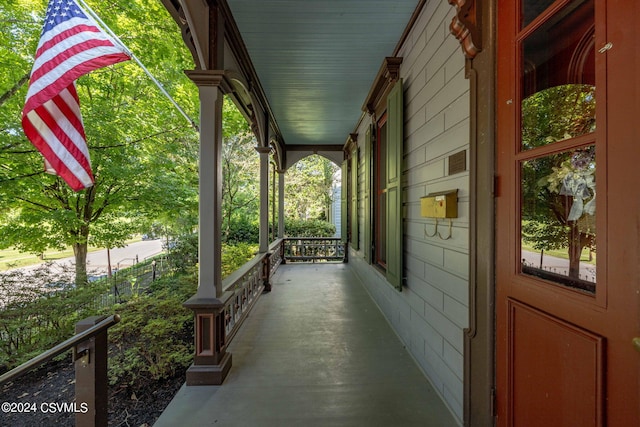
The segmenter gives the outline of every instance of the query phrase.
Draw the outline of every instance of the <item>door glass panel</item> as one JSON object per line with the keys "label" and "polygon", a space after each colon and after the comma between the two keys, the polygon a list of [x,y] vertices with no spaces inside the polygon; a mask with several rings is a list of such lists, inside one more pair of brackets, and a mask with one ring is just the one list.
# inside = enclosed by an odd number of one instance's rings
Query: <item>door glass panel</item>
{"label": "door glass panel", "polygon": [[530,23],[538,16],[549,6],[555,1],[553,0],[522,0],[522,27],[524,27]]}
{"label": "door glass panel", "polygon": [[596,127],[595,107],[596,103],[595,73],[594,9],[593,0],[579,0],[571,3],[558,13],[550,17],[522,42],[521,85],[522,101],[521,106],[522,136],[521,147],[525,150],[576,137],[594,132]]}
{"label": "door glass panel", "polygon": [[595,131],[596,122],[595,111],[595,86],[580,84],[567,84],[542,90],[523,100],[522,105],[522,149],[526,150],[591,133]]}
{"label": "door glass panel", "polygon": [[522,273],[593,293],[595,292],[596,272],[596,181],[595,145],[573,150],[521,162],[521,269]]}

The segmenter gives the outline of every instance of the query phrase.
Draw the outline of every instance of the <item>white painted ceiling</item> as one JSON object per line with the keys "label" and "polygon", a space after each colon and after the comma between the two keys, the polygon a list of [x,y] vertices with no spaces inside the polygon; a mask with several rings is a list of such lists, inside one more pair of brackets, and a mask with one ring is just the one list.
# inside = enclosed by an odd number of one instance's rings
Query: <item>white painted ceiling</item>
{"label": "white painted ceiling", "polygon": [[419,1],[412,0],[227,0],[283,136],[286,145],[344,144],[349,133],[353,132],[361,113],[362,106],[384,58],[392,54]]}

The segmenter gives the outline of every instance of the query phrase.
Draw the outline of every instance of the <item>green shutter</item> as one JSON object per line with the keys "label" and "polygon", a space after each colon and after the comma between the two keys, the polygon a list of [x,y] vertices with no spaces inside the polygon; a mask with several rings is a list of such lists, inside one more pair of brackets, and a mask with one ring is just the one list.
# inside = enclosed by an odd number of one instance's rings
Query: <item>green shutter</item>
{"label": "green shutter", "polygon": [[370,263],[371,261],[371,247],[372,231],[371,222],[372,212],[371,197],[370,197],[372,189],[371,188],[372,183],[371,178],[372,146],[373,125],[370,125],[366,132],[364,146],[363,166],[362,170],[363,178],[363,248],[363,255],[365,260]]}
{"label": "green shutter", "polygon": [[341,239],[344,244],[348,241],[348,226],[347,228],[348,220],[348,211],[347,206],[348,200],[347,196],[348,190],[347,181],[348,183],[348,164],[346,160],[342,162],[341,187]]}
{"label": "green shutter", "polygon": [[358,150],[356,146],[352,153],[351,160],[351,245],[354,250],[359,250],[359,238],[358,215]]}
{"label": "green shutter", "polygon": [[403,99],[402,80],[399,80],[392,89],[387,99],[387,148],[386,171],[386,206],[387,210],[386,219],[387,242],[386,253],[387,268],[386,273],[387,279],[397,290],[402,290],[403,264],[403,223],[402,188],[401,184],[402,178],[403,146]]}

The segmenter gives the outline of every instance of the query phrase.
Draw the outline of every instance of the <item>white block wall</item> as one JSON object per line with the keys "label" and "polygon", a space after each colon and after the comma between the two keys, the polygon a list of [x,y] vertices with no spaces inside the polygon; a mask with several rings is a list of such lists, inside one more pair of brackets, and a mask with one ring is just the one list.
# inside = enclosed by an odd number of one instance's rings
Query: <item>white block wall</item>
{"label": "white block wall", "polygon": [[[448,156],[466,149],[469,166],[469,82],[464,75],[464,57],[458,42],[449,32],[449,25],[456,10],[445,1],[429,0],[399,54],[403,59],[400,76],[404,79],[405,127],[403,178],[404,230],[404,266],[406,285],[400,293],[388,284],[381,273],[364,261],[362,251],[350,253],[349,261],[388,320],[461,425],[463,416],[463,329],[468,326],[469,202],[469,170],[448,177]],[[446,240],[424,235],[434,233],[434,220],[420,217],[420,197],[433,192],[458,189],[458,218],[453,220],[452,239]],[[371,122],[367,117],[358,130],[358,143],[362,154],[366,128]],[[361,249],[364,204],[361,200],[359,209]],[[439,231],[445,236],[449,231],[443,222]],[[363,189],[364,177],[359,176],[359,188]],[[363,170],[361,157],[359,171]]]}

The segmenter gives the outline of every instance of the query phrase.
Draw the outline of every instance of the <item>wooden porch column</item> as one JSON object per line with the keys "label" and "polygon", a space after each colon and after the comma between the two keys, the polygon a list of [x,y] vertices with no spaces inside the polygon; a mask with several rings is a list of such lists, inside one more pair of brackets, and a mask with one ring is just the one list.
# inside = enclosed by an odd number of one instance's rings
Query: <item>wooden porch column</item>
{"label": "wooden porch column", "polygon": [[226,353],[224,320],[224,307],[228,298],[223,297],[221,266],[221,215],[222,193],[222,167],[221,160],[223,93],[220,86],[223,81],[223,71],[215,70],[195,70],[186,72],[198,87],[200,102],[200,121],[199,216],[199,277],[197,293],[183,305],[194,310],[195,320],[195,353],[193,365],[188,369],[186,377],[187,385],[218,385],[222,383],[231,366],[231,354]]}
{"label": "wooden porch column", "polygon": [[271,151],[270,147],[260,146],[256,148],[260,156],[260,201],[259,240],[259,252],[264,253],[268,252],[269,244],[269,220],[268,216],[269,204],[269,155]]}
{"label": "wooden porch column", "polygon": [[285,190],[285,170],[278,170],[278,192],[279,196],[278,211],[278,238],[283,238],[285,230],[284,219],[285,215],[284,212]]}
{"label": "wooden porch column", "polygon": [[[259,242],[259,253],[268,253],[269,249],[269,186],[269,155],[271,151],[270,147],[260,146],[256,148],[260,156],[260,209]],[[271,285],[269,280],[270,266],[270,253],[264,259],[262,278],[265,292],[271,292]]]}

